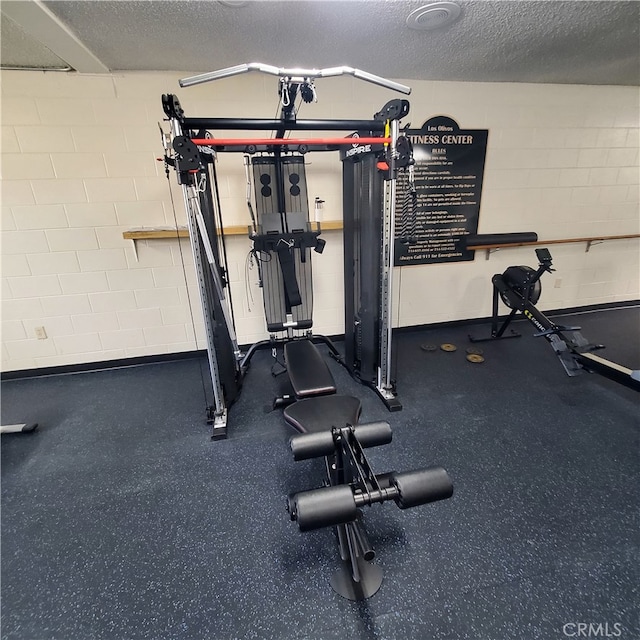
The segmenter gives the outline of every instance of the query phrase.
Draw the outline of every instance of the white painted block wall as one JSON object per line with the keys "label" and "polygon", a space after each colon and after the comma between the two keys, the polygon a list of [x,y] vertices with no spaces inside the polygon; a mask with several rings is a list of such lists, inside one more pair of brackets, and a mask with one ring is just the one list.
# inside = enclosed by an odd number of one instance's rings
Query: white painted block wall
{"label": "white painted block wall", "polygon": [[[2,370],[7,371],[204,348],[203,326],[188,242],[169,239],[138,242],[138,261],[122,232],[131,228],[175,224],[167,180],[156,158],[162,154],[157,122],[162,119],[161,93],[177,93],[188,115],[272,117],[277,113],[275,78],[250,74],[181,91],[176,80],[186,74],[134,73],[94,75],[4,71],[2,77]],[[541,239],[639,233],[639,111],[637,87],[408,82],[413,88],[410,120],[414,128],[433,115],[449,115],[464,128],[489,128],[488,149],[479,232],[537,231]],[[486,261],[480,251],[474,262],[396,268],[395,326],[408,326],[490,315],[491,275],[510,265],[536,262],[532,248],[503,249]],[[540,308],[559,308],[640,298],[638,239],[599,244],[586,253],[584,244],[552,246],[557,272],[547,279]],[[338,334],[344,331],[341,232],[327,231],[325,254],[315,257],[315,329],[323,334]],[[302,107],[301,118],[369,118],[393,95],[382,89],[347,78],[318,81],[319,104]],[[248,239],[229,237],[230,276],[240,342],[248,343],[265,337],[262,304],[254,270],[247,270]],[[336,154],[310,155],[307,171],[310,198],[323,198],[325,220],[341,219],[341,166]],[[239,155],[219,161],[220,189],[226,224],[247,224],[244,173]],[[171,175],[178,224],[185,223],[181,194]],[[45,327],[47,340],[35,339],[37,327]]]}

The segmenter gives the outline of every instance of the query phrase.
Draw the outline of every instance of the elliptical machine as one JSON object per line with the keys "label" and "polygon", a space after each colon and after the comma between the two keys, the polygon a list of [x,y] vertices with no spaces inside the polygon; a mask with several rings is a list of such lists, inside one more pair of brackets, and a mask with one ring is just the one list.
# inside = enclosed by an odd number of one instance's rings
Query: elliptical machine
{"label": "elliptical machine", "polygon": [[[533,336],[543,337],[549,342],[569,376],[575,376],[586,372],[597,373],[637,391],[640,391],[640,370],[633,370],[598,356],[593,352],[606,348],[601,344],[590,343],[580,332],[581,327],[557,325],[539,310],[535,306],[542,294],[541,276],[547,272],[553,272],[551,254],[547,248],[537,248],[536,253],[539,263],[537,270],[527,266],[510,266],[501,274],[494,275],[492,279],[493,291],[491,335],[486,338],[469,337],[472,342],[479,342],[521,336],[513,330],[505,335],[506,330],[519,312],[539,330]],[[494,234],[488,241],[485,236],[477,235],[467,239],[467,247],[472,248],[491,243],[500,243],[496,239],[499,234]],[[499,298],[511,311],[500,325],[498,313]],[[504,234],[506,242],[513,242],[513,234]]]}

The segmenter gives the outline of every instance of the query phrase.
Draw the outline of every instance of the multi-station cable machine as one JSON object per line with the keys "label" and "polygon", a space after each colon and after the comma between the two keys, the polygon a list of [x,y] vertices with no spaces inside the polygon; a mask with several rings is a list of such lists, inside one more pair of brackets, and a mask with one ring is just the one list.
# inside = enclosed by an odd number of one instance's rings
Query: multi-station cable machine
{"label": "multi-station cable machine", "polygon": [[[396,182],[401,169],[411,173],[412,159],[410,145],[400,131],[399,121],[409,113],[409,102],[401,99],[390,100],[371,120],[298,120],[295,99],[308,103],[316,99],[315,79],[349,75],[408,95],[410,87],[349,67],[322,69],[285,69],[254,62],[184,79],[179,84],[186,87],[253,71],[279,76],[280,119],[186,117],[176,95],[163,95],[163,107],[170,123],[170,135],[163,135],[166,163],[174,167],[182,189],[204,314],[208,356],[214,399],[209,415],[215,437],[225,437],[229,406],[237,396],[250,359],[257,349],[285,344],[301,332],[309,332],[312,326],[311,249],[320,253],[324,245],[319,224],[310,223],[305,174],[305,155],[310,152],[340,150],[343,164],[343,199],[345,314],[345,354],[341,356],[332,344],[330,350],[360,382],[372,386],[391,411],[402,408],[396,392],[392,348],[392,285],[396,208]],[[241,353],[234,327],[234,319],[227,292],[227,264],[215,162],[217,153],[244,153],[248,178],[253,177],[255,209],[248,196],[251,224],[249,229],[263,284],[266,324],[271,338]],[[216,138],[211,133],[226,130],[275,131],[275,137],[250,139]],[[299,138],[284,137],[294,131],[348,131],[349,137]],[[325,337],[308,335],[311,340],[329,342]]]}
{"label": "multi-station cable machine", "polygon": [[[402,220],[401,237],[395,238],[396,184],[400,172],[405,173],[409,194],[414,193],[411,146],[398,124],[409,112],[408,100],[391,99],[369,120],[298,120],[295,101],[310,102],[316,100],[315,78],[349,75],[408,95],[409,87],[348,67],[324,69],[282,69],[254,62],[181,80],[183,87],[255,71],[279,76],[280,119],[187,118],[175,94],[162,95],[163,108],[170,123],[170,135],[163,134],[166,170],[173,167],[182,188],[205,323],[214,405],[208,410],[214,438],[226,437],[228,408],[237,397],[253,354],[260,348],[282,349],[292,393],[274,400],[274,406],[284,407],[284,418],[298,433],[289,442],[295,460],[325,457],[326,475],[324,486],[290,495],[287,505],[290,517],[302,531],[335,526],[342,565],[330,582],[338,594],[356,601],[373,595],[382,583],[382,571],[369,563],[376,556],[362,525],[361,507],[393,500],[401,510],[449,498],[454,488],[445,470],[437,467],[375,475],[363,449],[391,443],[391,427],[385,422],[358,424],[362,405],[357,398],[338,394],[334,379],[315,343],[325,342],[331,355],[348,369],[353,377],[373,388],[391,411],[401,409],[395,387],[392,352],[392,275],[395,240],[402,246],[410,243],[415,220]],[[329,338],[311,333],[313,300],[311,250],[321,254],[324,244],[319,223],[310,223],[304,157],[311,151],[340,151],[343,168],[344,269],[345,294],[345,348],[342,356]],[[248,185],[249,235],[259,269],[269,339],[256,343],[242,353],[234,328],[233,312],[227,292],[227,264],[215,159],[222,152],[243,153]],[[275,137],[245,139],[212,137],[218,130],[275,131]],[[348,131],[348,137],[298,138],[285,137],[292,131]]]}

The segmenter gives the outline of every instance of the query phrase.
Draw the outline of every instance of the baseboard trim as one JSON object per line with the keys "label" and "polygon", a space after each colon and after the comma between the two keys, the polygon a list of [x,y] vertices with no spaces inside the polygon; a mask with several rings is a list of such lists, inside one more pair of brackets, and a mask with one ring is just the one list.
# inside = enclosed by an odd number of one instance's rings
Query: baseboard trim
{"label": "baseboard trim", "polygon": [[[603,303],[578,307],[572,307],[547,310],[542,310],[545,315],[550,316],[560,316],[609,310],[634,307],[640,306],[640,300],[632,300],[621,302]],[[460,326],[467,326],[490,323],[492,319],[491,315],[486,317],[474,318],[446,321],[434,323],[395,328],[394,331],[400,333]],[[509,316],[507,314],[499,316],[499,321],[503,321]],[[519,316],[514,319],[514,323],[521,320],[526,321],[524,317]]]}
{"label": "baseboard trim", "polygon": [[[94,362],[1,372],[0,379],[4,381],[42,377],[64,375],[133,367],[176,361],[203,358],[207,355],[205,349],[173,353],[161,354]],[[640,299],[621,302],[605,303],[576,307],[563,308],[551,310],[544,310],[545,315],[554,316],[589,313],[608,310],[636,307],[640,306]],[[395,328],[393,332],[402,333],[407,333],[434,329],[485,324],[491,321],[490,317],[465,319]],[[344,335],[330,336],[330,340],[338,342],[344,340]],[[241,349],[246,350],[251,345],[241,345]],[[504,315],[499,317],[503,321],[508,315]]]}
{"label": "baseboard trim", "polygon": [[206,350],[197,350],[174,353],[149,355],[86,363],[81,363],[22,370],[10,371],[0,373],[0,379],[4,381],[40,377],[64,375],[133,367],[183,360],[195,359],[206,356]]}

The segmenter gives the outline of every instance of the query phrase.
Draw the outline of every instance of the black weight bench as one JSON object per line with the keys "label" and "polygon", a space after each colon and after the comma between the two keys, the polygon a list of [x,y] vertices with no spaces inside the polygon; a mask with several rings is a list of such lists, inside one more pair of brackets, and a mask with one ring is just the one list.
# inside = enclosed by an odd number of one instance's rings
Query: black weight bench
{"label": "black weight bench", "polygon": [[285,393],[273,400],[273,409],[286,407],[297,401],[334,394],[337,390],[333,376],[321,354],[314,343],[308,338],[289,340],[284,344],[284,357],[289,380],[293,394]]}
{"label": "black weight bench", "polygon": [[323,487],[289,495],[288,510],[292,521],[296,521],[301,532],[332,526],[336,528],[342,566],[331,578],[331,585],[338,594],[350,600],[362,600],[376,593],[382,584],[382,571],[370,562],[375,558],[375,552],[368,540],[361,521],[362,517],[361,507],[393,500],[400,510],[449,498],[453,492],[453,486],[445,469],[437,467],[399,473],[394,472],[375,475],[365,455],[364,449],[390,443],[392,439],[391,426],[386,422],[358,424],[361,407],[358,398],[341,395],[328,395],[302,399],[284,410],[285,420],[300,433],[289,440],[295,461],[324,457],[327,479]]}
{"label": "black weight bench", "polygon": [[290,381],[296,398],[300,399],[336,393],[335,381],[325,361],[316,346],[308,338],[287,342],[284,347],[284,356]]}
{"label": "black weight bench", "polygon": [[273,407],[285,407],[284,418],[299,434],[290,438],[290,446],[295,460],[325,457],[326,479],[323,487],[291,494],[288,500],[289,514],[303,532],[335,525],[342,566],[331,578],[331,585],[338,594],[350,600],[361,600],[376,594],[382,583],[382,570],[371,563],[375,554],[361,522],[363,506],[394,500],[399,508],[404,509],[448,498],[452,495],[453,487],[445,469],[432,468],[400,473],[394,472],[378,475],[373,472],[364,452],[365,448],[389,444],[393,438],[391,428],[387,422],[360,424],[361,402],[355,397],[337,394],[336,384],[327,364],[310,337],[287,340],[284,345],[284,358],[292,392],[275,399]]}

